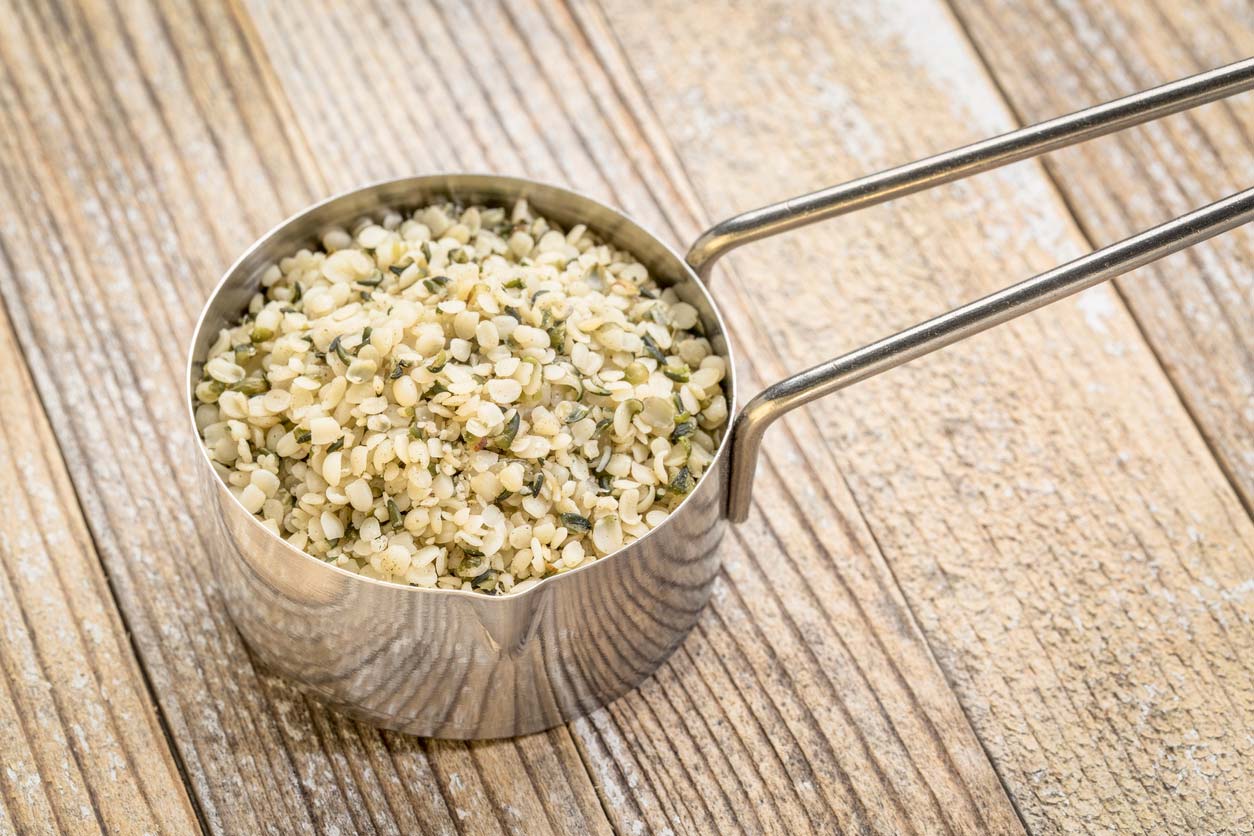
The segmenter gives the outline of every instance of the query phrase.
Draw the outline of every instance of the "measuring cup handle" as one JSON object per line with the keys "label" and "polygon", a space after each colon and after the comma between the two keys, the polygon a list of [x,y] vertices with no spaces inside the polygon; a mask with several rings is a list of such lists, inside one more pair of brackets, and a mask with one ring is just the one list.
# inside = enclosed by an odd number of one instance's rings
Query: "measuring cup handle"
{"label": "measuring cup handle", "polygon": [[748,516],[754,474],[762,436],[772,422],[791,409],[1034,310],[1253,220],[1254,216],[1254,187],[1243,191],[1094,252],[781,381],[764,389],[745,406],[732,426],[728,516],[736,523]]}
{"label": "measuring cup handle", "polygon": [[[1083,257],[770,386],[749,402],[733,423],[728,514],[732,521],[743,521],[748,514],[754,472],[763,433],[774,420],[792,408],[944,346],[1232,228],[1254,218],[1254,189],[1250,189]],[[685,259],[701,279],[708,283],[712,265],[724,254],[742,244],[1034,156],[1254,88],[1254,58],[1250,58],[826,189],[737,215],[710,228],[696,240]]]}
{"label": "measuring cup handle", "polygon": [[1028,158],[1254,88],[1254,58],[1250,58],[1134,94],[799,197],[746,212],[714,225],[696,240],[685,259],[702,280],[708,282],[712,265],[723,255],[740,245]]}

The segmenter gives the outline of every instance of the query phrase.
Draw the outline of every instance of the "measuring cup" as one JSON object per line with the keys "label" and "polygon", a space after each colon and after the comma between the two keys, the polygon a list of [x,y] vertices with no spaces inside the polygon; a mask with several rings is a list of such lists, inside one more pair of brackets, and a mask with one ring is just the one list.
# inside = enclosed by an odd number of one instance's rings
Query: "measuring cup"
{"label": "measuring cup", "polygon": [[[418,735],[453,738],[504,737],[540,731],[613,700],[648,677],[686,636],[707,603],[720,563],[718,544],[728,522],[741,522],[748,516],[754,470],[763,433],[778,416],[802,404],[1254,219],[1254,189],[1249,189],[774,384],[757,395],[738,414],[733,352],[722,316],[707,284],[715,260],[735,246],[1254,88],[1253,58],[775,205],[742,214],[714,226],[682,257],[625,215],[576,192],[523,179],[476,174],[445,174],[385,181],[333,197],[289,218],[264,236],[229,268],[207,303],[192,339],[187,372],[188,412],[200,468],[216,499],[213,552],[218,578],[233,620],[257,658],[331,704],[370,723]],[[214,471],[193,423],[194,396],[208,347],[245,309],[266,267],[301,247],[316,246],[320,231],[389,209],[413,208],[447,198],[467,203],[510,206],[520,198],[565,229],[580,223],[644,263],[655,278],[697,309],[714,351],[729,361],[725,389],[732,420],[712,463],[690,494],[659,527],[610,556],[544,581],[523,593],[496,597],[469,592],[403,586],[365,578],[318,560],[277,537],[244,508]]]}

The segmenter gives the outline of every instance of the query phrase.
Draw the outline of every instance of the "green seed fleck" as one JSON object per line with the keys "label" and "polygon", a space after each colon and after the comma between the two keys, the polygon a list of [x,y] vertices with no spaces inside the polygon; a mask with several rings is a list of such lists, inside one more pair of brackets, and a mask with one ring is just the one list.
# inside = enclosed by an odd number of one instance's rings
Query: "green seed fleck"
{"label": "green seed fleck", "polygon": [[389,375],[389,379],[396,380],[405,374],[406,370],[410,364],[410,361],[402,359],[395,360],[394,366]]}
{"label": "green seed fleck", "polygon": [[692,434],[696,428],[696,422],[691,417],[684,420],[678,420],[675,427],[670,436],[670,441],[673,443],[684,437]]}
{"label": "green seed fleck", "polygon": [[665,365],[666,361],[666,357],[652,336],[646,333],[642,338],[642,341],[646,350],[650,356],[657,360],[660,365]]}
{"label": "green seed fleck", "polygon": [[429,293],[435,294],[440,292],[443,288],[449,284],[451,280],[447,277],[442,275],[428,278],[422,281]]}
{"label": "green seed fleck", "polygon": [[497,594],[498,576],[494,570],[490,569],[475,577],[472,581],[472,587],[484,593],[493,595]]}
{"label": "green seed fleck", "polygon": [[681,364],[676,366],[667,365],[662,368],[663,374],[670,379],[674,381],[683,383],[688,381],[690,377],[690,368],[685,364]]}
{"label": "green seed fleck", "polygon": [[231,385],[229,388],[234,391],[240,392],[249,397],[262,394],[269,390],[269,385],[267,379],[260,377],[250,377]]}
{"label": "green seed fleck", "polygon": [[507,451],[512,444],[519,430],[521,422],[520,412],[514,410],[507,422],[505,428],[500,435],[497,436],[494,443],[497,448]]}
{"label": "green seed fleck", "polygon": [[577,533],[588,533],[591,529],[591,522],[585,517],[576,513],[561,513],[560,518],[561,524],[571,531]]}
{"label": "green seed fleck", "polygon": [[666,489],[671,493],[679,495],[685,495],[689,493],[696,484],[688,467],[686,466],[680,468]]}
{"label": "green seed fleck", "polygon": [[341,344],[341,336],[336,336],[332,341],[327,351],[335,353],[340,360],[347,365],[350,361],[350,356]]}

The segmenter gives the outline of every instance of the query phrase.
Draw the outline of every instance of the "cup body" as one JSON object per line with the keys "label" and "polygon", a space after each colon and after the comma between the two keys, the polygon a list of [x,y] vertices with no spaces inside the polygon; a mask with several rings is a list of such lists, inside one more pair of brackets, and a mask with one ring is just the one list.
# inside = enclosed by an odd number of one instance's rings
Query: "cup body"
{"label": "cup body", "polygon": [[[717,546],[726,526],[727,431],[712,463],[689,496],[662,525],[615,554],[543,582],[520,594],[495,597],[457,590],[420,589],[368,579],[315,559],[270,532],[234,498],[202,449],[192,420],[195,456],[216,510],[212,558],[232,618],[256,658],[327,702],[372,724],[418,735],[451,738],[507,737],[543,730],[605,704],[639,684],[665,660],[691,629],[707,602],[720,564]],[[731,416],[736,414],[734,370],[723,322],[709,295],[678,254],[622,214],[577,193],[531,181],[487,175],[438,175],[387,181],[331,198],[285,221],[261,239],[230,268],[210,298],[192,339],[187,380],[189,416],[206,352],[219,330],[242,313],[268,265],[304,246],[313,246],[321,230],[389,209],[410,209],[444,198],[501,206],[525,196],[537,212],[569,228],[579,222],[640,259],[662,285],[668,285],[697,308],[714,350],[729,361],[724,384]]]}

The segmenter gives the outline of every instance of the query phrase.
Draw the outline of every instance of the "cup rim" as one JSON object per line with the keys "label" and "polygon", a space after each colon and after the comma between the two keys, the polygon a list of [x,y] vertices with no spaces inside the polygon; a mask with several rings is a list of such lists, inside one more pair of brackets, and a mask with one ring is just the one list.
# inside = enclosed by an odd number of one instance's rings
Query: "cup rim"
{"label": "cup rim", "polygon": [[[441,172],[433,175],[415,175],[374,181],[342,191],[308,205],[273,226],[246,248],[228,267],[205,299],[189,340],[185,372],[184,402],[194,444],[220,494],[226,494],[237,510],[280,547],[308,561],[311,565],[340,574],[355,581],[383,586],[398,593],[449,595],[461,596],[489,605],[523,601],[583,573],[616,559],[671,527],[672,521],[683,512],[699,489],[700,482],[660,524],[636,540],[599,559],[549,578],[520,593],[489,595],[467,590],[416,586],[366,577],[326,562],[291,544],[268,528],[253,514],[247,510],[218,473],[204,446],[196,422],[194,389],[199,378],[196,355],[206,320],[214,303],[228,286],[238,279],[237,273],[257,252],[294,227],[306,222],[329,205],[368,192],[381,190],[404,183],[420,186],[424,181],[437,183],[452,178],[467,178],[509,184],[520,198],[529,185],[558,192],[593,205],[646,236],[679,266],[683,277],[692,282],[705,299],[723,337],[729,384],[724,390],[728,400],[728,417],[726,427],[703,477],[722,466],[729,452],[732,430],[737,414],[734,349],[722,312],[710,291],[679,253],[651,230],[620,210],[574,189],[540,180],[479,172]],[[727,488],[726,482],[720,486],[720,505],[725,505]],[[593,231],[610,241],[609,232],[589,226]],[[724,510],[720,510],[720,520],[725,518]]]}

